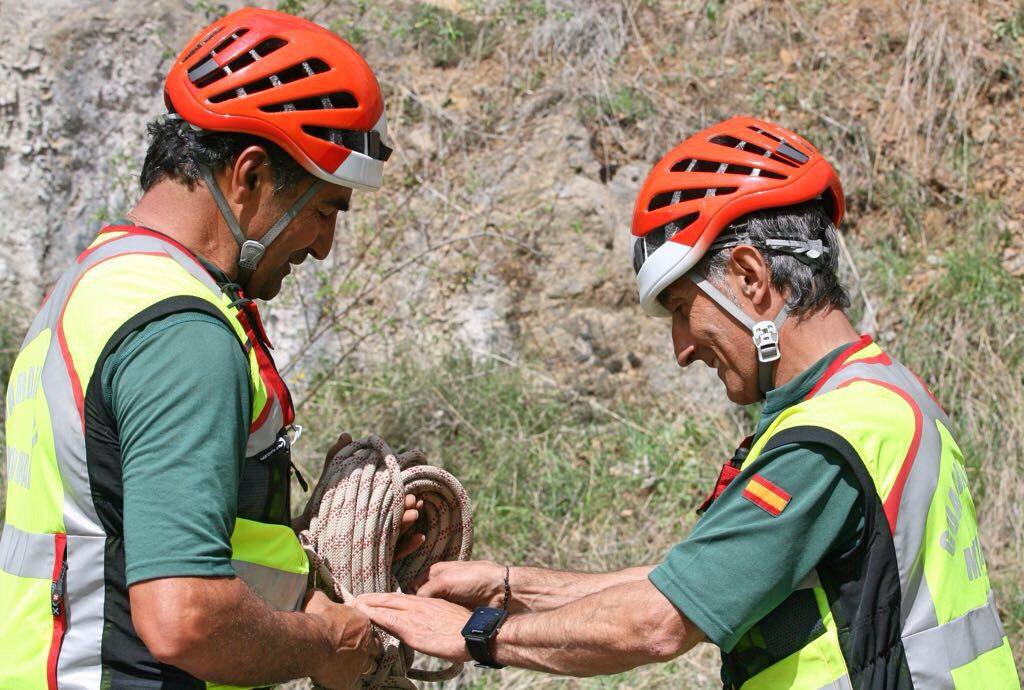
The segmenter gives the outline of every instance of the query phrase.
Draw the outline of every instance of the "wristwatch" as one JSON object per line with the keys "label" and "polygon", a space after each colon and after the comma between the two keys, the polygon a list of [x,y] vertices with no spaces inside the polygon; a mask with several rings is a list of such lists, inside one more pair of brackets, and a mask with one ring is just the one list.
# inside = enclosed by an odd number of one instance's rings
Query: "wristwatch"
{"label": "wristwatch", "polygon": [[507,616],[507,611],[499,608],[477,607],[462,630],[467,650],[472,658],[481,666],[497,669],[505,667],[495,661],[493,655],[493,641]]}

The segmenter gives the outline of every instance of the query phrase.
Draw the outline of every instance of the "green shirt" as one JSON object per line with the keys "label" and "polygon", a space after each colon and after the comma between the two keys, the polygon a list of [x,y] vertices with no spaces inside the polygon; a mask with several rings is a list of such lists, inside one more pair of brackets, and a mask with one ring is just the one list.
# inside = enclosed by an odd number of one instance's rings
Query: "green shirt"
{"label": "green shirt", "polygon": [[[648,576],[654,585],[715,644],[729,653],[744,633],[786,599],[827,554],[844,551],[854,544],[863,526],[860,492],[853,470],[831,449],[815,444],[787,444],[759,456],[730,485],[710,507],[684,541],[673,548],[664,561]],[[844,346],[833,351],[799,375],[767,395],[755,435],[761,435],[781,411],[803,399],[832,362],[843,352]],[[741,495],[748,480],[756,472],[792,496],[781,514],[774,516]]]}
{"label": "green shirt", "polygon": [[218,319],[200,312],[182,312],[160,318],[131,333],[105,360],[102,372],[103,393],[117,423],[121,446],[124,499],[124,546],[127,583],[170,576],[232,576],[230,536],[235,522],[239,484],[251,415],[251,395],[247,360],[232,329]]}

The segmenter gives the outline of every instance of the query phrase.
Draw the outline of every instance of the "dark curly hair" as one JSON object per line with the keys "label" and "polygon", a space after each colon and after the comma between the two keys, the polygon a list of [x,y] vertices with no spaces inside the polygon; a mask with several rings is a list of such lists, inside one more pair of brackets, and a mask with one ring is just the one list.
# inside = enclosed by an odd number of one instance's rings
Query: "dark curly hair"
{"label": "dark curly hair", "polygon": [[245,148],[256,145],[266,149],[274,179],[274,192],[279,193],[294,186],[309,174],[278,146],[264,139],[251,135],[227,132],[197,131],[180,119],[164,116],[146,125],[150,141],[140,176],[140,185],[144,193],[161,180],[170,179],[183,183],[190,189],[203,178],[197,164],[203,163],[216,173],[231,164]]}

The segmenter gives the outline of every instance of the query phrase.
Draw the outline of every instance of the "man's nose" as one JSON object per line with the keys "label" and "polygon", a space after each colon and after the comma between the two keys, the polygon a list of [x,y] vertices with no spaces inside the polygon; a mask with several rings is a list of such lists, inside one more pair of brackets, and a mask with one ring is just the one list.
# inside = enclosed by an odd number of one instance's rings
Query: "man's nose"
{"label": "man's nose", "polygon": [[674,351],[676,355],[677,362],[680,367],[685,367],[692,363],[694,354],[696,350],[696,344],[691,334],[684,321],[678,316],[674,314],[672,326],[672,335]]}
{"label": "man's nose", "polygon": [[324,260],[329,254],[333,245],[333,241],[335,232],[336,222],[332,222],[329,227],[321,231],[317,236],[316,240],[310,248],[310,253],[318,260]]}

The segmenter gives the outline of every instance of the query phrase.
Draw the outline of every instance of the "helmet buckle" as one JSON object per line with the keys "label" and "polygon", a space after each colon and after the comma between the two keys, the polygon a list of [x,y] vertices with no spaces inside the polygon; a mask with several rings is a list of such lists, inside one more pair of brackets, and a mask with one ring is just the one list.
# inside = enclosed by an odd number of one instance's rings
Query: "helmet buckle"
{"label": "helmet buckle", "polygon": [[753,337],[753,341],[757,350],[759,363],[768,363],[776,361],[780,358],[779,341],[779,335],[778,330],[774,322],[765,320],[757,323],[752,327]]}
{"label": "helmet buckle", "polygon": [[245,241],[240,248],[239,265],[241,268],[251,272],[255,270],[266,248],[259,242],[251,239]]}

